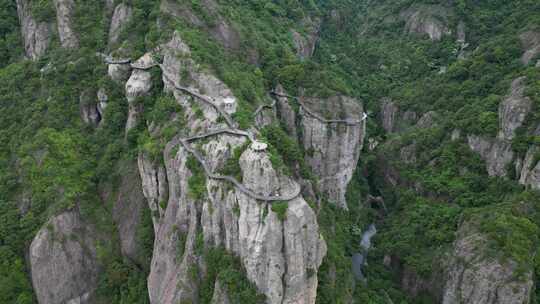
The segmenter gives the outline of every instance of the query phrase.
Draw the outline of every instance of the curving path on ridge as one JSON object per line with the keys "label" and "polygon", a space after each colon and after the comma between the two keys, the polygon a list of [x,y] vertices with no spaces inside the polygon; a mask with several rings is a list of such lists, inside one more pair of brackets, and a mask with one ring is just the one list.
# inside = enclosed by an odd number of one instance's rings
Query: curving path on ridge
{"label": "curving path on ridge", "polygon": [[[204,159],[197,150],[193,149],[189,144],[187,139],[179,139],[183,147],[195,157],[202,166],[205,172],[208,177],[217,180],[228,181],[235,185],[236,188],[247,195],[255,199],[268,202],[287,201],[294,199],[300,195],[301,189],[298,183],[294,182],[292,184],[296,187],[288,194],[284,195],[268,196],[257,193],[246,187],[241,183],[233,177],[225,175],[216,174],[211,171],[206,164]],[[212,132],[210,133],[196,136],[197,138],[201,138],[215,135],[220,133]],[[225,130],[221,130],[221,134],[225,132]]]}
{"label": "curving path on ridge", "polygon": [[191,90],[189,88],[181,86],[177,84],[164,73],[163,72],[163,77],[170,83],[172,84],[174,88],[181,91],[186,93],[203,101],[207,104],[214,108],[225,120],[227,124],[230,128],[236,128],[237,125],[228,113],[227,113],[220,107],[213,102],[210,97],[207,97]]}
{"label": "curving path on ridge", "polygon": [[256,140],[251,132],[236,129],[236,124],[229,115],[225,112],[217,105],[212,102],[209,97],[204,96],[184,87],[178,85],[164,74],[163,73],[164,78],[172,84],[176,89],[189,94],[209,104],[217,110],[225,119],[229,128],[221,129],[212,131],[202,134],[195,135],[190,137],[178,139],[185,149],[193,155],[202,166],[207,177],[217,180],[228,181],[235,185],[236,188],[247,195],[255,199],[268,202],[287,201],[291,200],[299,196],[301,191],[300,185],[294,181],[293,184],[295,188],[286,195],[268,196],[256,193],[246,187],[232,176],[217,174],[213,173],[207,165],[201,154],[190,146],[189,143],[193,141],[210,137],[225,133],[234,135],[247,137],[253,144]]}
{"label": "curving path on ridge", "polygon": [[330,124],[333,123],[343,123],[349,125],[358,125],[362,123],[362,121],[366,119],[366,118],[365,114],[364,116],[361,120],[351,119],[326,119],[320,115],[309,109],[302,100],[298,97],[285,94],[277,92],[273,90],[269,93],[274,96],[288,98],[297,100],[297,101],[304,110],[307,113],[311,116],[324,123]]}
{"label": "curving path on ridge", "polygon": [[244,130],[225,128],[227,129],[220,129],[212,131],[202,134],[195,135],[187,138],[183,138],[188,142],[192,141],[206,138],[224,133],[226,133],[239,136],[244,136],[248,138],[251,142],[255,142],[256,140],[251,132],[243,131]]}
{"label": "curving path on ridge", "polygon": [[[257,141],[252,133],[242,130],[236,128],[237,124],[223,109],[214,103],[211,97],[204,96],[185,87],[178,85],[163,72],[163,78],[173,85],[174,88],[190,95],[204,102],[214,108],[219,114],[223,116],[229,128],[221,129],[212,131],[202,134],[195,135],[190,137],[178,139],[183,147],[196,158],[203,168],[207,177],[218,180],[231,182],[240,191],[254,199],[268,202],[287,201],[294,199],[299,196],[301,192],[301,188],[298,183],[293,181],[294,189],[285,195],[269,196],[254,192],[253,190],[249,189],[233,177],[214,173],[210,170],[201,154],[195,149],[191,147],[189,143],[193,141],[210,137],[225,133],[234,135],[247,137],[252,143]],[[159,64],[155,64],[143,67],[132,64],[130,59],[118,61],[114,61],[109,57],[105,57],[104,60],[106,64],[130,64],[131,68],[145,70],[157,66],[162,66]],[[262,105],[255,111],[255,116],[266,107],[271,108],[275,105],[276,100],[270,105]]]}

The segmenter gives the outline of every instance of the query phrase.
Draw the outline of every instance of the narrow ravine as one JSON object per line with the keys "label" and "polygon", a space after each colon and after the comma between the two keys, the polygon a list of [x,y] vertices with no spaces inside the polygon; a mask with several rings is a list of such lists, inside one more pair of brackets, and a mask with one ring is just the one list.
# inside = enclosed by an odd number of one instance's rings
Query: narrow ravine
{"label": "narrow ravine", "polygon": [[362,270],[367,263],[367,256],[368,252],[371,247],[371,239],[377,232],[375,224],[370,224],[367,230],[363,232],[360,242],[361,251],[353,254],[352,259],[352,268],[354,276],[356,281],[362,281],[366,280],[365,276]]}

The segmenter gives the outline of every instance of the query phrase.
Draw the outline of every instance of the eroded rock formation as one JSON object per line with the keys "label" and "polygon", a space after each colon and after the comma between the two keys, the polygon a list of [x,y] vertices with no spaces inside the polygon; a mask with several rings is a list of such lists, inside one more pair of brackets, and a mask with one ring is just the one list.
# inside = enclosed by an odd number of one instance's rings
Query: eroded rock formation
{"label": "eroded rock formation", "polygon": [[27,57],[33,60],[39,59],[46,51],[50,43],[51,37],[51,24],[48,22],[36,20],[31,14],[30,0],[17,0],[17,11],[21,27],[21,31],[23,39],[25,52]]}
{"label": "eroded rock formation", "polygon": [[30,245],[30,262],[33,286],[39,303],[44,304],[69,303],[91,303],[98,281],[99,268],[96,252],[96,234],[92,227],[85,223],[76,211],[68,211],[50,219],[37,234]]}
{"label": "eroded rock formation", "polygon": [[78,38],[73,27],[73,15],[75,7],[75,4],[73,0],[54,0],[54,4],[56,9],[57,23],[58,32],[60,40],[62,47],[67,48],[78,48],[79,44]]}
{"label": "eroded rock formation", "polygon": [[405,27],[405,31],[411,34],[427,35],[432,41],[437,41],[441,40],[443,36],[448,35],[452,33],[448,25],[448,19],[451,13],[448,8],[437,5],[413,5],[413,6],[401,12],[400,17],[406,22]]}
{"label": "eroded rock formation", "polygon": [[[144,153],[139,154],[139,166],[144,194],[154,214],[155,241],[148,286],[151,302],[163,304],[197,300],[199,281],[205,278],[205,261],[201,253],[201,247],[221,247],[239,257],[245,268],[247,277],[267,297],[268,303],[314,303],[317,289],[317,271],[326,252],[326,245],[319,232],[315,213],[301,196],[288,201],[284,215],[279,215],[272,210],[271,204],[255,199],[229,182],[207,178],[203,197],[193,196],[188,182],[192,174],[188,160],[193,156],[176,137],[167,144],[164,153],[164,165],[154,161]],[[185,135],[195,135],[225,126],[218,118],[223,114],[214,107],[183,90],[176,89],[181,85],[206,96],[219,107],[222,101],[234,97],[229,89],[215,77],[199,70],[194,62],[187,57],[189,50],[176,33],[172,40],[162,48],[163,60],[162,68],[165,90],[173,92],[176,99],[183,107],[186,119]],[[267,152],[247,148],[242,154],[239,161],[243,185],[254,192],[267,196],[286,194],[297,188],[296,182],[273,167]],[[244,144],[247,137],[223,133],[191,144],[199,150],[210,170],[217,173],[236,148]],[[218,289],[214,290],[214,298],[221,299],[224,295]],[[197,269],[198,277],[193,277],[193,269]]]}
{"label": "eroded rock formation", "polygon": [[524,52],[521,58],[522,64],[526,65],[530,64],[534,58],[540,54],[540,33],[533,31],[528,31],[521,34],[520,37]]}
{"label": "eroded rock formation", "polygon": [[109,30],[109,46],[113,46],[119,42],[120,35],[122,31],[126,29],[126,27],[131,19],[133,13],[131,7],[124,3],[119,3],[116,7],[113,14]]}
{"label": "eroded rock formation", "polygon": [[506,140],[511,140],[514,138],[516,130],[521,127],[525,120],[527,115],[531,111],[532,103],[529,97],[524,95],[526,77],[521,77],[514,80],[511,85],[510,94],[499,104],[499,124],[500,128],[498,138]]}
{"label": "eroded rock formation", "polygon": [[[309,108],[320,113],[332,114],[332,119],[349,119],[358,121],[358,124],[336,123],[328,124],[307,113],[301,108],[300,112],[302,133],[301,141],[307,153],[305,157],[307,163],[319,179],[319,190],[324,193],[329,201],[347,209],[345,197],[347,187],[351,179],[359,159],[365,136],[365,122],[362,104],[357,100],[343,96],[337,96],[326,99],[305,98],[304,102]],[[323,108],[332,105],[332,110]]]}
{"label": "eroded rock formation", "polygon": [[517,263],[509,259],[504,261],[496,257],[490,257],[483,252],[488,245],[486,237],[472,228],[470,224],[463,224],[458,232],[458,237],[454,244],[453,252],[443,297],[442,304],[467,303],[512,304],[529,303],[533,288],[532,269],[526,270],[521,279],[517,277]]}

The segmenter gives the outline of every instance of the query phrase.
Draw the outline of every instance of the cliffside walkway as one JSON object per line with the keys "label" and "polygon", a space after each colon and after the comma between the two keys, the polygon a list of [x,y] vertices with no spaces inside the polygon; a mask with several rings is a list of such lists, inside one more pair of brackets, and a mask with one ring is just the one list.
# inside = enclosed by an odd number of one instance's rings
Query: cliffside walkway
{"label": "cliffside walkway", "polygon": [[[277,195],[273,196],[256,193],[252,190],[246,187],[232,176],[217,174],[213,173],[207,165],[201,154],[196,150],[191,147],[189,143],[193,141],[210,137],[225,133],[238,136],[246,136],[252,143],[257,141],[251,132],[237,129],[237,125],[230,115],[223,110],[219,105],[215,104],[212,98],[207,96],[202,95],[186,87],[181,86],[177,84],[163,72],[163,78],[169,82],[176,89],[192,96],[204,102],[214,108],[225,120],[229,128],[216,130],[201,134],[179,139],[181,145],[196,158],[203,168],[208,178],[230,182],[240,191],[254,199],[268,202],[287,201],[294,199],[300,195],[301,189],[300,185],[294,181],[294,189],[285,195]],[[132,63],[131,59],[119,60],[116,61],[109,57],[105,57],[104,60],[106,64],[130,64],[131,68],[145,70],[157,66],[162,66],[158,64],[154,64],[147,66],[138,66]],[[255,112],[255,116],[265,108],[273,108],[276,102],[275,100],[271,105],[261,105]]]}
{"label": "cliffside walkway", "polygon": [[201,100],[215,108],[225,119],[229,128],[221,129],[208,132],[203,134],[198,134],[190,137],[178,139],[184,148],[194,156],[203,168],[207,177],[217,180],[228,181],[235,185],[236,188],[247,195],[255,199],[268,202],[287,201],[291,200],[299,196],[301,191],[299,184],[295,182],[293,183],[295,188],[287,194],[283,195],[269,196],[254,192],[253,190],[249,189],[233,177],[214,173],[210,170],[201,154],[190,146],[190,142],[226,133],[228,134],[247,137],[252,143],[257,141],[256,140],[252,133],[247,131],[237,129],[236,124],[229,115],[225,112],[208,97],[197,93],[185,87],[178,85],[164,74],[163,73],[164,78],[172,84],[174,88],[193,96],[200,100]]}
{"label": "cliffside walkway", "polygon": [[214,103],[211,97],[204,96],[186,87],[181,86],[177,84],[164,73],[163,72],[163,77],[170,83],[172,84],[174,88],[190,95],[204,102],[214,108],[225,120],[228,126],[235,129],[237,125],[227,112],[225,112],[221,107]]}
{"label": "cliffside walkway", "polygon": [[286,98],[295,99],[299,103],[306,113],[320,121],[327,124],[336,123],[341,123],[349,125],[358,125],[362,123],[362,121],[366,119],[366,115],[361,119],[360,120],[352,119],[326,119],[317,113],[308,108],[305,103],[298,97],[285,94],[277,92],[273,90],[270,93],[270,94],[278,97],[282,97]]}
{"label": "cliffside walkway", "polygon": [[[253,190],[249,189],[233,177],[225,175],[216,174],[212,172],[206,164],[204,159],[199,152],[191,147],[188,142],[188,139],[180,139],[180,142],[185,149],[193,155],[202,166],[204,170],[206,175],[210,178],[217,180],[228,181],[235,185],[235,187],[245,194],[255,199],[268,202],[287,201],[291,200],[299,196],[301,189],[298,183],[295,182],[293,183],[295,187],[290,193],[284,195],[268,196],[259,193],[255,193]],[[196,138],[200,138],[208,136],[212,136],[220,133],[212,132],[210,133],[196,136]],[[221,133],[224,133],[223,129]]]}

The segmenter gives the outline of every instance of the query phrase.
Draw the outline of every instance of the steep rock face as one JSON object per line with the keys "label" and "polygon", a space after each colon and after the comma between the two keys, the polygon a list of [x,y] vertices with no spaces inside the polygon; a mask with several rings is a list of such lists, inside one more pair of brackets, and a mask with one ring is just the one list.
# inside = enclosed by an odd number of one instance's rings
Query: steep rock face
{"label": "steep rock face", "polygon": [[210,24],[207,24],[207,22],[201,18],[199,18],[190,5],[181,4],[176,1],[168,0],[162,0],[160,4],[160,10],[164,13],[181,19],[193,26],[201,28],[205,30],[224,47],[231,50],[239,50],[241,39],[239,32],[224,18],[219,13],[218,6],[215,0],[205,0],[201,1],[201,5],[206,14],[214,21]]}
{"label": "steep rock face", "polygon": [[101,88],[100,88],[97,93],[97,97],[98,101],[97,108],[98,112],[102,119],[102,121],[105,113],[105,110],[108,104],[109,98],[105,89]]}
{"label": "steep rock face", "polygon": [[540,151],[539,147],[532,146],[528,151],[525,157],[519,178],[520,184],[524,185],[529,186],[533,189],[540,190],[540,162],[536,158],[536,157]]}
{"label": "steep rock face", "polygon": [[216,281],[214,289],[214,293],[211,302],[213,304],[230,304],[231,302],[229,299],[229,297],[225,288],[218,279]]}
{"label": "steep rock face", "polygon": [[507,176],[507,166],[511,164],[514,159],[515,154],[512,149],[511,140],[515,137],[515,133],[518,128],[522,126],[526,118],[532,107],[532,102],[528,97],[524,96],[525,86],[525,77],[520,77],[513,81],[508,96],[499,104],[499,130],[497,138],[490,138],[473,135],[466,136],[470,148],[479,154],[486,161],[487,171],[490,176],[498,176],[502,177]]}
{"label": "steep rock face", "polygon": [[415,126],[417,128],[422,129],[431,128],[436,123],[437,117],[437,113],[433,111],[429,111],[424,114],[418,121]]}
{"label": "steep rock face", "polygon": [[62,47],[67,48],[78,48],[79,42],[73,27],[73,22],[72,17],[74,10],[75,4],[73,0],[54,0],[54,4],[56,9],[57,22],[58,32],[60,40]]}
{"label": "steep rock face", "polygon": [[98,125],[101,119],[101,115],[98,109],[98,104],[95,98],[94,92],[90,91],[85,91],[80,94],[79,102],[80,116],[84,123],[94,126]]}
{"label": "steep rock face", "polygon": [[[190,197],[187,183],[190,173],[186,166],[188,152],[181,147],[176,154],[167,156],[166,165],[170,188],[168,207],[160,221],[159,229],[156,235],[155,249],[149,281],[149,290],[152,303],[176,303],[182,300],[193,299],[198,288],[188,270],[200,263],[194,244],[197,233],[202,233],[205,243],[212,246],[222,246],[240,257],[246,269],[248,279],[254,282],[260,291],[268,296],[268,303],[315,303],[317,281],[316,272],[326,251],[326,246],[319,234],[315,214],[301,197],[290,201],[285,222],[280,221],[269,205],[257,201],[227,184],[211,180],[207,180],[208,197],[199,202]],[[242,155],[240,161],[245,186],[259,193],[267,194],[290,191],[293,181],[277,173],[272,167],[268,155],[248,149]],[[213,168],[222,162],[218,159],[232,152],[229,147],[238,146],[243,140],[229,136],[224,136],[204,144],[203,148]],[[184,246],[179,248],[178,241],[184,237]],[[174,149],[172,144],[166,150],[166,154]],[[308,275],[312,271],[316,274]]]}
{"label": "steep rock face", "polygon": [[326,123],[307,113],[301,108],[300,112],[302,132],[302,142],[304,147],[308,152],[305,158],[315,175],[319,177],[319,189],[327,196],[328,200],[342,207],[347,209],[345,197],[346,189],[356,167],[365,136],[365,120],[363,120],[363,107],[360,102],[351,98],[341,96],[325,99],[305,98],[304,103],[313,111],[330,113],[327,109],[322,109],[327,105],[333,105],[332,115],[342,117],[330,117],[334,119],[354,119],[362,122],[354,125],[341,123]]}
{"label": "steep rock face", "polygon": [[[276,105],[277,113],[278,117],[285,127],[287,131],[293,138],[297,138],[296,113],[292,106],[291,106],[287,97],[277,96],[276,101]],[[282,94],[286,93],[281,85],[280,85],[276,87],[276,92]]]}
{"label": "steep rock face", "polygon": [[444,7],[436,5],[415,5],[399,13],[400,17],[406,22],[405,27],[406,33],[426,35],[433,41],[440,41],[444,35],[449,35],[453,32],[448,28],[448,18],[450,14],[449,10]]}
{"label": "steep rock face", "polygon": [[524,52],[521,58],[522,64],[526,65],[530,64],[532,60],[540,54],[540,32],[528,31],[521,34],[520,38]]}
{"label": "steep rock face", "polygon": [[[400,133],[404,131],[410,127],[414,126],[418,119],[418,116],[416,112],[408,110],[402,111],[396,102],[389,98],[386,97],[381,99],[381,111],[380,117],[381,123],[383,127],[387,133]],[[425,123],[429,124],[433,119],[435,117],[434,112],[427,112],[423,118],[425,119]]]}
{"label": "steep rock face", "polygon": [[131,19],[132,15],[132,8],[125,3],[121,3],[116,6],[113,14],[109,30],[109,46],[112,46],[118,43],[119,37],[121,33],[125,28]]}
{"label": "steep rock face", "polygon": [[381,102],[381,107],[382,125],[386,132],[388,133],[392,133],[394,129],[395,125],[396,117],[398,114],[399,110],[397,106],[391,99],[387,98],[383,98]]}
{"label": "steep rock face", "polygon": [[17,11],[21,27],[21,31],[23,39],[26,56],[33,60],[39,59],[46,51],[50,43],[51,37],[51,24],[47,22],[40,22],[31,16],[30,0],[17,0]]}
{"label": "steep rock face", "polygon": [[[133,128],[137,124],[140,113],[142,110],[142,105],[137,102],[137,98],[145,95],[149,93],[152,88],[152,77],[151,73],[147,70],[141,69],[134,69],[132,72],[130,77],[126,83],[125,87],[126,93],[126,97],[129,105],[128,118],[126,125],[126,132]],[[134,65],[139,64],[147,64],[148,59],[152,56],[148,53],[135,62]]]}
{"label": "steep rock face", "polygon": [[140,245],[137,238],[137,230],[139,226],[142,212],[145,207],[146,201],[141,188],[141,181],[137,165],[133,162],[127,162],[122,164],[119,170],[121,174],[121,178],[118,190],[114,199],[114,203],[112,211],[113,219],[116,223],[120,240],[120,246],[123,256],[127,257],[132,261],[140,263]]}
{"label": "steep rock face", "polygon": [[511,143],[503,140],[486,138],[474,135],[469,135],[467,138],[468,144],[471,149],[476,152],[486,161],[487,171],[490,176],[498,176],[503,177],[507,175],[507,166],[512,162],[514,155],[511,147]]}
{"label": "steep rock face", "polygon": [[96,254],[96,235],[92,228],[83,222],[79,215],[75,212],[65,212],[51,219],[36,235],[30,246],[30,261],[33,286],[39,303],[44,304],[69,303],[91,303],[94,292],[97,286],[99,270]]}
{"label": "steep rock face", "polygon": [[131,72],[131,66],[128,64],[109,64],[108,67],[108,74],[111,79],[116,82],[121,84],[125,82],[130,78]]}
{"label": "steep rock face", "polygon": [[531,109],[532,105],[532,101],[528,97],[524,96],[525,86],[525,77],[521,77],[516,79],[512,82],[510,94],[499,104],[499,120],[500,128],[498,136],[500,139],[511,140],[515,137],[515,131],[522,125]]}
{"label": "steep rock face", "polygon": [[[299,103],[286,95],[279,85],[276,89],[276,103],[277,115],[291,136],[298,139],[306,151],[305,159],[315,175],[319,177],[319,190],[324,193],[329,201],[341,207],[346,208],[345,194],[347,186],[356,167],[365,137],[365,122],[362,104],[357,100],[344,96],[336,96],[325,99],[300,97],[303,105],[299,107],[299,112],[295,111],[294,106]],[[333,105],[333,110],[328,109],[327,105]],[[308,109],[303,109],[304,104]],[[331,120],[335,122],[326,121]]]}
{"label": "steep rock face", "polygon": [[[152,209],[159,210],[159,216],[154,217],[155,241],[148,286],[151,303],[165,304],[186,301],[198,302],[199,281],[204,280],[206,263],[201,253],[201,247],[222,247],[239,257],[246,271],[247,278],[255,284],[260,292],[266,295],[269,303],[315,303],[317,283],[317,271],[326,252],[326,245],[319,233],[315,214],[302,197],[298,197],[288,202],[286,216],[282,221],[268,203],[257,201],[228,182],[207,179],[203,197],[194,197],[190,190],[189,181],[192,173],[187,164],[190,153],[176,138],[167,144],[164,153],[165,167],[154,162],[142,153],[139,157],[139,169],[142,179],[143,191]],[[187,123],[183,136],[199,134],[214,129],[224,127],[215,108],[179,90],[174,90],[175,85],[183,85],[212,98],[217,103],[233,94],[224,84],[214,77],[199,70],[193,61],[187,57],[189,49],[176,34],[171,41],[163,47],[163,79],[166,91],[173,91],[176,99],[183,107]],[[248,149],[241,154],[239,165],[243,176],[242,181],[245,187],[263,195],[287,194],[297,188],[295,182],[274,169],[266,152]],[[190,144],[200,151],[211,171],[218,172],[235,148],[243,144],[247,138],[235,135],[218,135]],[[222,301],[223,295],[217,287],[214,291],[214,301]],[[163,211],[156,203],[165,200]],[[202,115],[196,114],[195,108],[202,110]],[[181,73],[182,69],[187,69],[187,73]]]}
{"label": "steep rock face", "polygon": [[427,278],[422,277],[415,271],[406,267],[401,271],[401,287],[410,295],[415,298],[419,296],[424,293],[431,295],[439,304],[441,301],[444,284],[444,281],[442,277],[442,273],[435,271]]}
{"label": "steep rock face", "polygon": [[458,237],[454,244],[453,259],[449,269],[442,304],[467,303],[496,304],[516,304],[529,303],[531,294],[533,289],[532,270],[525,271],[523,280],[516,279],[516,263],[511,260],[503,261],[481,254],[487,245],[487,240],[485,236],[475,231],[465,223],[458,232]]}
{"label": "steep rock face", "polygon": [[313,54],[315,50],[316,44],[318,40],[321,23],[320,19],[313,20],[306,18],[303,23],[306,25],[307,31],[304,35],[294,30],[291,31],[292,39],[298,55],[301,59],[305,59],[310,58]]}
{"label": "steep rock face", "polygon": [[[166,202],[168,198],[168,184],[166,172],[164,167],[157,164],[145,154],[141,153],[138,158],[138,166],[142,184],[142,190],[151,211],[161,217],[165,211],[160,206],[159,202]],[[154,230],[158,230],[158,223],[153,216]]]}

